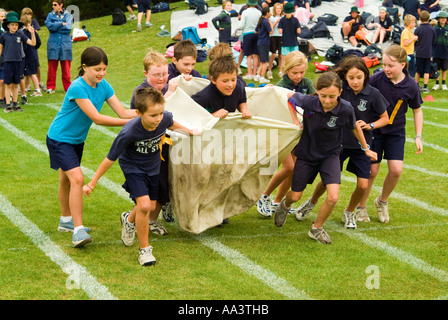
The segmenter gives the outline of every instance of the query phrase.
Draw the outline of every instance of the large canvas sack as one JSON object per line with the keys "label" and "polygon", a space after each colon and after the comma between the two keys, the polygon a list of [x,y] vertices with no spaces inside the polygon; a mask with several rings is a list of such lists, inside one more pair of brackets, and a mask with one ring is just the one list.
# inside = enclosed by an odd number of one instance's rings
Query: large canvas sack
{"label": "large canvas sack", "polygon": [[286,96],[289,90],[277,87],[247,88],[248,108],[253,114],[252,119],[242,119],[239,112],[231,113],[222,120],[214,117],[190,98],[191,94],[208,85],[208,80],[195,78],[188,82],[181,79],[177,91],[167,99],[166,109],[174,114],[174,120],[185,126],[202,130],[202,136],[186,137],[174,141],[170,147],[169,170],[170,200],[177,218],[182,229],[191,233],[198,234],[210,228],[221,224],[223,220],[249,210],[259,198],[280,164],[298,143],[302,131],[293,124],[288,108]]}

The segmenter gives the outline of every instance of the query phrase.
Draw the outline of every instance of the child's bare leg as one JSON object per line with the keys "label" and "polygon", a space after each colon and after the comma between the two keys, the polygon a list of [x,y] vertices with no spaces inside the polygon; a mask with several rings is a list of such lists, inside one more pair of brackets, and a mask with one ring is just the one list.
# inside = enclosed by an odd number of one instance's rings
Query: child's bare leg
{"label": "child's bare leg", "polygon": [[397,185],[402,173],[403,167],[403,161],[399,160],[388,160],[388,173],[384,181],[380,200],[385,203],[388,199],[388,198],[396,186]]}
{"label": "child's bare leg", "polygon": [[325,222],[332,212],[337,203],[338,199],[339,189],[339,184],[327,184],[326,187],[327,193],[327,197],[321,207],[320,207],[318,215],[314,223],[314,227],[318,228],[323,226],[324,222]]}
{"label": "child's bare leg", "polygon": [[154,210],[155,205],[155,201],[150,200],[148,195],[136,198],[136,205],[131,212],[127,220],[131,223],[135,223],[136,230],[139,242],[140,248],[144,248],[149,247],[149,243],[148,239],[149,233],[149,217],[151,210]]}
{"label": "child's bare leg", "polygon": [[369,196],[374,182],[379,171],[380,165],[380,163],[375,163],[371,165],[371,170],[367,188],[359,204],[359,207],[364,208],[366,207],[367,201]]}
{"label": "child's bare leg", "polygon": [[350,201],[346,209],[346,211],[350,212],[354,212],[355,209],[362,199],[367,190],[369,181],[369,179],[361,178],[357,177],[357,184],[355,189],[351,196]]}
{"label": "child's bare leg", "polygon": [[[75,228],[82,225],[83,207],[83,195],[82,188],[84,184],[84,176],[80,167],[77,167],[63,172],[66,176],[69,181],[69,188],[65,184],[61,186],[61,176],[60,179],[60,190],[59,194],[61,207],[61,211],[63,214],[67,214],[67,209],[71,214]],[[68,210],[67,208],[67,194],[68,195]]]}

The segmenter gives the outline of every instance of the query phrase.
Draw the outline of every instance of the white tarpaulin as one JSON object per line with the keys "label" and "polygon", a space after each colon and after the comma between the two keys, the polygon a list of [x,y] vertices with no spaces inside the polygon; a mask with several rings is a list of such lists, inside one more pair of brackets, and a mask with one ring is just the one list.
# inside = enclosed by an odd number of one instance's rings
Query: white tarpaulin
{"label": "white tarpaulin", "polygon": [[189,128],[198,128],[203,135],[175,140],[170,148],[169,178],[170,182],[170,199],[181,228],[187,231],[197,234],[222,223],[223,219],[228,218],[246,211],[252,207],[259,198],[278,167],[287,155],[298,143],[301,133],[298,127],[293,125],[287,104],[287,90],[279,87],[247,88],[248,108],[254,116],[250,119],[242,119],[240,112],[231,113],[222,120],[214,117],[191,99],[190,95],[200,90],[208,84],[208,80],[194,78],[188,82],[181,79],[179,87],[174,94],[167,99],[166,109],[174,114],[174,120]]}

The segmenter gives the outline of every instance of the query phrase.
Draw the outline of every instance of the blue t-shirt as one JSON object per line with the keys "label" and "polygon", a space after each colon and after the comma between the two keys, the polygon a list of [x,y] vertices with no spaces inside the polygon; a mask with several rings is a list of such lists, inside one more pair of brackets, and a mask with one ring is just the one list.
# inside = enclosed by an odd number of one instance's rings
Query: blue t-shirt
{"label": "blue t-shirt", "polygon": [[59,142],[64,142],[72,144],[79,144],[84,142],[87,136],[89,129],[93,122],[82,110],[75,101],[75,99],[89,99],[100,113],[103,103],[114,95],[114,91],[108,82],[104,79],[94,88],[88,85],[82,77],[77,77],[71,84],[65,96],[62,107],[51,124],[48,133],[48,137]]}
{"label": "blue t-shirt", "polygon": [[271,26],[267,18],[262,18],[262,22],[260,28],[257,27],[256,30],[258,33],[257,45],[260,46],[269,46],[270,44],[270,33],[272,30]]}
{"label": "blue t-shirt", "polygon": [[319,161],[329,156],[341,154],[342,146],[342,136],[343,128],[346,127],[350,130],[356,129],[356,120],[353,108],[349,102],[343,99],[339,99],[338,105],[330,111],[324,112],[323,108],[317,95],[304,95],[300,93],[294,93],[292,97],[296,105],[303,109],[303,132],[300,140],[294,152],[298,159],[309,161]]}
{"label": "blue t-shirt", "polygon": [[278,29],[282,29],[282,47],[293,47],[298,46],[297,31],[298,28],[300,28],[300,24],[298,20],[298,19],[293,16],[289,19],[287,19],[285,15],[284,17],[282,17],[278,25]]}
{"label": "blue t-shirt", "polygon": [[3,55],[4,62],[13,62],[22,61],[25,56],[23,49],[22,43],[26,43],[29,38],[20,30],[18,30],[13,34],[8,31],[2,34],[0,38],[0,42],[3,46],[2,56]]}
{"label": "blue t-shirt", "polygon": [[149,131],[144,128],[140,117],[134,118],[124,125],[122,129],[115,139],[107,156],[108,160],[115,161],[119,159],[120,166],[124,174],[132,173],[145,174],[151,176],[159,174],[161,162],[159,144],[162,137],[165,133],[167,128],[173,126],[173,114],[164,110],[163,118],[155,130]]}

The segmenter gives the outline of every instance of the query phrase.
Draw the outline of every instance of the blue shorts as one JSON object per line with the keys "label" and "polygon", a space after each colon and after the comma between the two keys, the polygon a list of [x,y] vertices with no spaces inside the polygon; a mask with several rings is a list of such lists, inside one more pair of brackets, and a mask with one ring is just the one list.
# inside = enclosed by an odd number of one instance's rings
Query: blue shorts
{"label": "blue shorts", "polygon": [[254,33],[248,33],[243,36],[242,48],[243,50],[244,56],[258,55],[257,47],[257,43],[258,35]]}
{"label": "blue shorts", "polygon": [[139,14],[141,12],[147,12],[145,11],[151,10],[151,0],[137,0],[138,10]]}
{"label": "blue shorts", "polygon": [[60,170],[67,171],[80,166],[82,156],[83,152],[84,143],[78,144],[72,144],[58,141],[51,139],[47,135],[46,141],[47,147],[49,151],[50,163],[50,167],[55,170]]}
{"label": "blue shorts", "polygon": [[258,45],[258,51],[259,59],[261,63],[269,62],[269,53],[270,45]]}
{"label": "blue shorts", "polygon": [[416,57],[416,73],[417,73],[421,76],[423,76],[425,73],[428,74],[431,72],[431,58],[422,58]]}
{"label": "blue shorts", "polygon": [[36,74],[37,74],[38,66],[38,62],[37,58],[36,60],[25,59],[24,74],[24,76],[30,76]]}
{"label": "blue shorts", "polygon": [[297,159],[295,163],[291,187],[291,190],[295,192],[300,192],[305,190],[306,186],[313,183],[318,173],[320,173],[321,179],[324,185],[331,184],[341,184],[341,173],[339,155],[337,154],[328,156],[320,161],[313,162]]}
{"label": "blue shorts", "polygon": [[4,83],[8,85],[11,84],[19,84],[23,78],[24,64],[24,60],[20,61],[8,62],[3,63],[3,76]]}
{"label": "blue shorts", "polygon": [[3,70],[4,68],[2,63],[0,66],[0,80],[3,80]]}
{"label": "blue shorts", "polygon": [[130,198],[134,200],[139,197],[144,196],[149,196],[150,200],[157,200],[158,191],[159,175],[149,176],[145,174],[130,173],[126,174],[124,174],[126,180],[122,187],[129,193]]}
{"label": "blue shorts", "polygon": [[382,134],[375,131],[373,132],[373,136],[371,149],[377,153],[377,161],[373,161],[370,163],[380,163],[382,160],[382,158],[389,160],[399,160],[403,161],[404,157],[405,133],[404,129],[392,134]]}
{"label": "blue shorts", "polygon": [[299,47],[297,46],[282,46],[281,51],[281,55],[287,56],[286,55],[289,53],[295,51],[299,51]]}
{"label": "blue shorts", "polygon": [[344,148],[340,154],[340,158],[341,172],[342,170],[344,161],[349,158],[346,168],[346,170],[354,174],[359,178],[369,179],[370,173],[371,162],[370,158],[366,156],[365,152],[360,149],[346,149]]}

